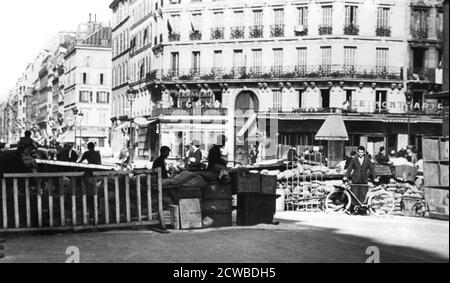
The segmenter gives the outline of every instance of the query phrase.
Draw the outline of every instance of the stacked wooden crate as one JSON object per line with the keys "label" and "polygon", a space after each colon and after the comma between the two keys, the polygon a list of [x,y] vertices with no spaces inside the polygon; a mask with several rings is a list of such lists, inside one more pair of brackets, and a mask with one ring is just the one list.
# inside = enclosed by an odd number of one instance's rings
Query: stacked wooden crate
{"label": "stacked wooden crate", "polygon": [[213,221],[211,227],[227,227],[232,226],[232,191],[231,184],[225,184],[213,183],[215,184],[210,184],[207,188],[203,190],[203,200],[202,211],[203,219],[209,218]]}
{"label": "stacked wooden crate", "polygon": [[425,197],[430,216],[434,218],[445,219],[449,219],[449,137],[424,137],[422,146],[423,150],[424,168],[424,179]]}

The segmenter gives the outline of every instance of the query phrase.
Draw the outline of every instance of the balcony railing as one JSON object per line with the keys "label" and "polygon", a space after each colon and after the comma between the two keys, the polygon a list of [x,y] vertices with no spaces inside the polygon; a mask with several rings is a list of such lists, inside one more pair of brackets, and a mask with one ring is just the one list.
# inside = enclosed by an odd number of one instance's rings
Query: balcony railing
{"label": "balcony railing", "polygon": [[415,27],[417,28],[412,28],[411,34],[414,39],[427,39],[428,37],[428,29],[425,27]]}
{"label": "balcony railing", "polygon": [[173,42],[180,41],[181,36],[180,33],[173,33],[169,34],[168,38],[169,42]]}
{"label": "balcony railing", "polygon": [[304,36],[308,35],[308,27],[304,26],[295,26],[294,28],[294,32],[296,36]]}
{"label": "balcony railing", "polygon": [[325,66],[319,65],[311,65],[307,66],[271,66],[249,67],[227,68],[213,68],[165,70],[159,70],[152,72],[154,80],[171,81],[184,81],[201,80],[205,81],[214,80],[244,80],[265,79],[269,80],[276,79],[288,79],[293,80],[297,79],[310,78],[345,79],[369,79],[392,80],[402,80],[403,74],[403,68],[399,67],[354,66],[342,65],[329,65]]}
{"label": "balcony railing", "polygon": [[376,30],[376,36],[385,37],[390,37],[391,35],[391,27],[383,26],[385,27],[377,27]]}
{"label": "balcony railing", "polygon": [[282,24],[271,25],[271,37],[284,37],[285,31],[285,26],[286,25]]}
{"label": "balcony railing", "polygon": [[359,33],[359,26],[354,24],[349,24],[344,27],[344,34],[347,35],[358,35]]}
{"label": "balcony railing", "polygon": [[211,29],[211,39],[214,40],[219,40],[224,39],[224,27],[216,27]]}
{"label": "balcony railing", "polygon": [[245,27],[241,26],[236,26],[238,27],[231,27],[231,39],[241,39],[245,38]]}
{"label": "balcony railing", "polygon": [[191,31],[190,34],[190,40],[193,41],[198,41],[202,39],[202,33],[199,31]]}
{"label": "balcony railing", "polygon": [[260,25],[256,25],[254,26],[250,26],[249,28],[250,38],[263,38],[264,36],[264,26]]}
{"label": "balcony railing", "polygon": [[194,116],[192,115],[201,116],[227,116],[228,110],[224,108],[205,108],[201,110],[201,113],[197,110],[194,111],[192,108],[157,108],[159,109],[155,109],[151,112],[153,117],[158,117],[162,115],[165,116]]}
{"label": "balcony railing", "polygon": [[319,28],[319,35],[332,35],[333,29],[331,25],[320,25]]}

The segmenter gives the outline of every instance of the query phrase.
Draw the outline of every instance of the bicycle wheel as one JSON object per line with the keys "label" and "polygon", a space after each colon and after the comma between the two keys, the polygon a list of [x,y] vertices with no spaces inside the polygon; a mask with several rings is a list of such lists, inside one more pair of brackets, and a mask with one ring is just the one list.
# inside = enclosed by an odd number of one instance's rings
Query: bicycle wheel
{"label": "bicycle wheel", "polygon": [[341,214],[345,213],[350,209],[351,205],[351,195],[346,191],[334,191],[327,196],[325,200],[325,212],[328,213],[337,213]]}
{"label": "bicycle wheel", "polygon": [[394,210],[395,208],[395,200],[394,195],[388,192],[384,191],[380,191],[373,193],[369,198],[368,203],[369,209],[372,214],[378,216],[387,216],[391,214]]}

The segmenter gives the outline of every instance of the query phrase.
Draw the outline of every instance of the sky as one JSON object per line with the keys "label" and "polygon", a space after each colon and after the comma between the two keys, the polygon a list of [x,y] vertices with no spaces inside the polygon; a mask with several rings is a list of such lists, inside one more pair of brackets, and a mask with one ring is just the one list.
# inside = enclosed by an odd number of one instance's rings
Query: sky
{"label": "sky", "polygon": [[0,34],[2,38],[0,42],[0,101],[5,100],[9,92],[15,85],[17,81],[27,66],[59,31],[75,31],[78,26],[81,22],[86,22],[89,18],[89,13],[97,14],[97,20],[106,24],[110,23],[112,16],[112,12],[109,7],[113,0],[14,0],[12,1],[2,1],[0,20]]}

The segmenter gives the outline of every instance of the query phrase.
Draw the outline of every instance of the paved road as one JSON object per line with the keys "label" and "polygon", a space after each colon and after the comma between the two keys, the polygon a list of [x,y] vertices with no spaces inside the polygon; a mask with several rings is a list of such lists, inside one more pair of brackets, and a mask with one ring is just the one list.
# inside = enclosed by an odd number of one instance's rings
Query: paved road
{"label": "paved road", "polygon": [[333,216],[321,214],[282,213],[276,216],[282,221],[279,226],[264,225],[248,228],[235,227],[231,228],[173,232],[169,234],[161,234],[145,231],[121,231],[86,234],[18,237],[6,239],[6,257],[1,262],[66,262],[66,248],[73,245],[79,248],[81,255],[81,262],[124,262],[205,263],[251,263],[255,262],[270,263],[280,262],[285,263],[318,262],[365,262],[367,246],[377,246],[380,250],[382,262],[449,262],[449,223],[424,219],[396,218],[383,219],[368,217]]}

